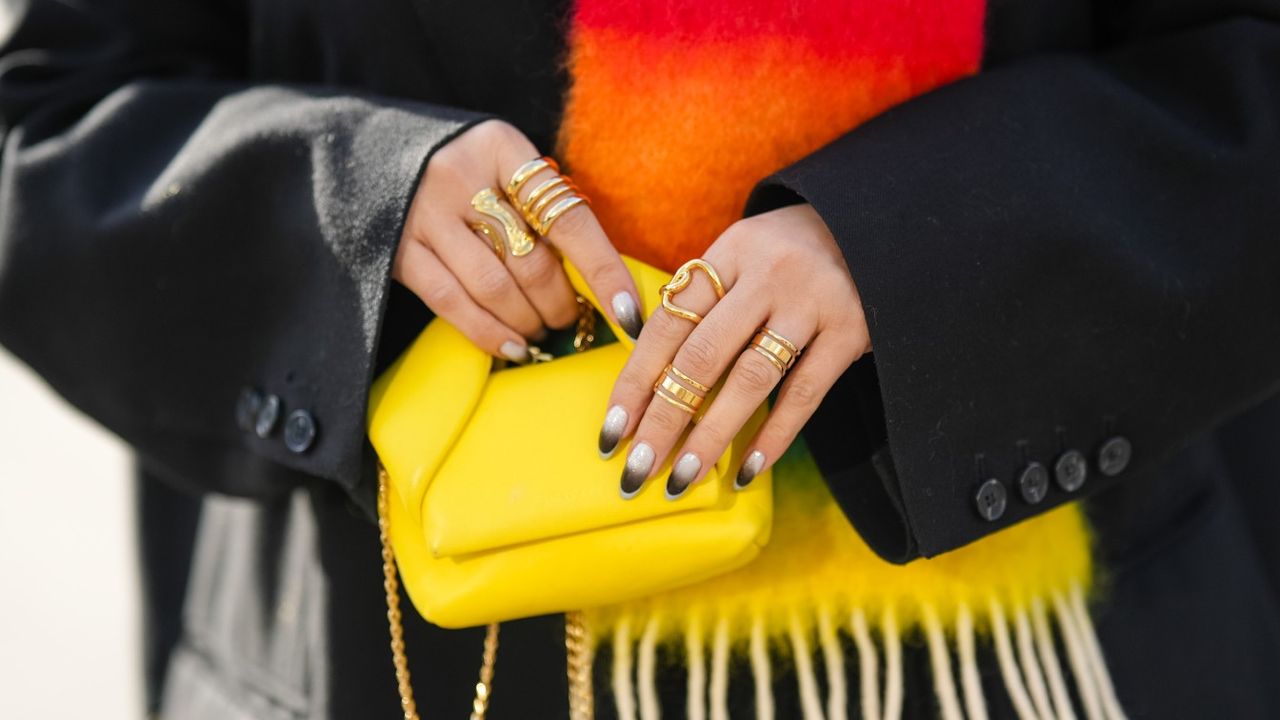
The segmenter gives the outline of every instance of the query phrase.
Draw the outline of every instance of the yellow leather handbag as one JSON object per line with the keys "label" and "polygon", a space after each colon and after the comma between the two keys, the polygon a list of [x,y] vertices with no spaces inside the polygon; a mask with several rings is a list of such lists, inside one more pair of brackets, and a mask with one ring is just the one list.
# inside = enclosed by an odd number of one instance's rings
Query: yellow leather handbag
{"label": "yellow leather handbag", "polygon": [[[763,405],[732,446],[701,481],[675,503],[664,498],[664,480],[649,483],[632,501],[621,500],[618,485],[627,454],[624,446],[609,461],[600,459],[594,444],[611,390],[633,343],[615,326],[617,342],[540,363],[494,370],[493,359],[446,322],[437,318],[372,387],[368,419],[370,439],[385,469],[387,535],[409,597],[425,619],[444,627],[458,628],[615,603],[654,594],[732,570],[752,560],[767,541],[771,529],[772,477],[765,472],[743,491],[733,489],[731,470],[767,411]],[[625,259],[640,291],[646,317],[655,311],[667,274],[637,261]],[[578,273],[566,263],[573,287],[596,308],[601,307]]]}

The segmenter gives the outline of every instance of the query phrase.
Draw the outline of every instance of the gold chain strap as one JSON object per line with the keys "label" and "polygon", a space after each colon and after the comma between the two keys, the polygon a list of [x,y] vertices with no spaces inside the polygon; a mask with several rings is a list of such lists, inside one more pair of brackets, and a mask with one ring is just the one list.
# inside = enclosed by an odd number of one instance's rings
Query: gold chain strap
{"label": "gold chain strap", "polygon": [[570,720],[594,720],[594,698],[592,684],[592,642],[589,629],[580,611],[566,613],[565,621],[565,630],[570,712]]}
{"label": "gold chain strap", "polygon": [[[404,720],[420,720],[414,696],[405,648],[396,561],[390,540],[388,502],[389,475],[379,461],[377,503],[378,523],[391,651]],[[571,720],[594,720],[594,709],[591,678],[592,657],[590,633],[580,612],[566,613],[566,648]],[[499,639],[499,623],[491,623],[487,626],[478,681],[476,685],[470,720],[485,720],[490,698]],[[589,349],[594,341],[596,317],[593,307],[579,295],[579,316],[573,346],[578,353]],[[539,352],[533,352],[535,362],[549,360]]]}

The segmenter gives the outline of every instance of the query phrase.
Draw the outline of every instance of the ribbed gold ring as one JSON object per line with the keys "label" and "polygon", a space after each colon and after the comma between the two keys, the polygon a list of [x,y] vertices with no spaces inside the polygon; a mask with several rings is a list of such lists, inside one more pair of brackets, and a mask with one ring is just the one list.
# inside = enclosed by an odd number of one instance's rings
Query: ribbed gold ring
{"label": "ribbed gold ring", "polygon": [[475,194],[470,203],[475,210],[496,220],[503,225],[507,249],[513,257],[521,257],[531,252],[534,247],[535,239],[525,228],[521,221],[502,201],[496,190],[492,188],[484,188]]}
{"label": "ribbed gold ring", "polygon": [[702,317],[696,313],[675,304],[672,298],[677,294],[689,286],[692,281],[692,271],[696,269],[706,274],[719,300],[725,296],[725,289],[714,267],[704,260],[697,258],[685,262],[660,289],[663,309],[669,313],[697,324],[701,322]]}
{"label": "ribbed gold ring", "polygon": [[527,181],[543,169],[550,169],[555,172],[559,173],[559,167],[555,160],[546,155],[523,164],[515,171],[505,187],[506,195],[513,205],[519,206],[519,192]]}

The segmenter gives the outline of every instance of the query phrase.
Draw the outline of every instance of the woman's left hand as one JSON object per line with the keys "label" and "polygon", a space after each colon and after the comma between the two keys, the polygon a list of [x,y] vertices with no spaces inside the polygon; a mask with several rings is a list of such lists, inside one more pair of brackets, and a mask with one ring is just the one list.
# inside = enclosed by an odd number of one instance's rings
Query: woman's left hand
{"label": "woman's left hand", "polygon": [[[719,301],[707,274],[694,270],[691,283],[671,299],[704,319],[697,323],[660,309],[649,319],[614,388],[599,440],[600,452],[607,457],[615,451],[623,438],[634,435],[621,481],[622,497],[633,497],[673,450],[693,414],[655,393],[654,386],[669,364],[701,386],[724,384],[678,451],[666,489],[668,499],[678,498],[710,468],[777,385],[783,383],[776,403],[746,452],[736,482],[742,488],[783,454],[840,375],[871,346],[860,297],[835,239],[811,205],[801,203],[736,222],[712,244],[702,258],[717,271],[726,293]],[[793,343],[802,353],[787,374],[765,354],[748,346],[759,330],[765,327]],[[673,375],[683,387],[697,390],[696,385]]]}

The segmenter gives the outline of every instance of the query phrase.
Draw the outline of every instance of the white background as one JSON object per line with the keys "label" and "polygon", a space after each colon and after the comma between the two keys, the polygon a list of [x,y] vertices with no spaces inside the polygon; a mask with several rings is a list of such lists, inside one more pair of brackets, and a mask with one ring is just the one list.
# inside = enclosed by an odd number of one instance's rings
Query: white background
{"label": "white background", "polygon": [[130,457],[122,443],[66,404],[24,366],[0,348],[0,718],[44,720],[93,718],[104,720],[143,718],[139,590]]}

